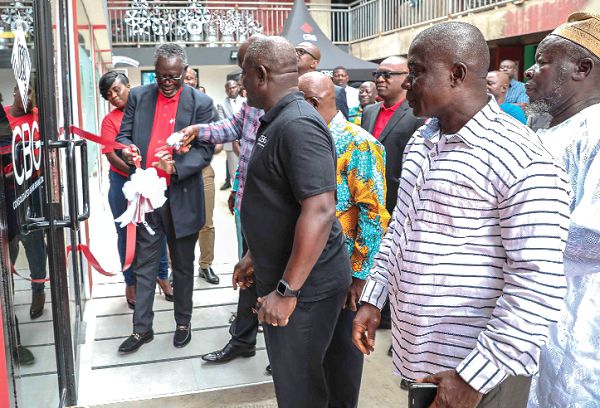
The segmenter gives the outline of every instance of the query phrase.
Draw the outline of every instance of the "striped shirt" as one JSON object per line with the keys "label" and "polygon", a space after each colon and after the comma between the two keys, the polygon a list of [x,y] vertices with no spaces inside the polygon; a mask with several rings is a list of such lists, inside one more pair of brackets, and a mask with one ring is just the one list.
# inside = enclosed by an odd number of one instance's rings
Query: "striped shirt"
{"label": "striped shirt", "polygon": [[247,173],[248,164],[256,138],[256,132],[261,124],[259,120],[264,114],[263,110],[254,108],[244,102],[238,113],[232,117],[208,124],[197,124],[199,131],[198,139],[214,144],[219,144],[231,142],[237,140],[241,140],[239,162],[236,177],[236,202],[235,206],[238,211],[240,210]]}
{"label": "striped shirt", "polygon": [[396,208],[360,300],[381,308],[389,292],[393,324],[394,372],[412,380],[454,368],[475,390],[486,393],[510,375],[531,375],[537,371],[540,349],[547,339],[547,326],[557,318],[566,291],[562,263],[569,222],[569,189],[566,173],[556,165],[535,134],[516,120],[501,111],[495,100],[491,99],[457,134],[441,136],[438,119],[433,119],[414,133],[406,148]]}
{"label": "striped shirt", "polygon": [[514,104],[517,103],[529,103],[529,97],[527,96],[525,86],[523,82],[518,81],[514,79],[511,79],[510,84],[505,97],[505,102]]}

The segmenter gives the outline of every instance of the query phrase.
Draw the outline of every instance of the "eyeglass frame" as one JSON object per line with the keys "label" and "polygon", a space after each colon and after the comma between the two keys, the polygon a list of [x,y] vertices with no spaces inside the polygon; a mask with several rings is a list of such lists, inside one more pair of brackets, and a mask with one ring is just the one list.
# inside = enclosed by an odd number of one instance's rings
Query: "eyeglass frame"
{"label": "eyeglass frame", "polygon": [[318,60],[317,59],[314,55],[303,48],[295,48],[296,53],[298,58],[302,57],[303,55],[307,54],[313,58],[314,60]]}
{"label": "eyeglass frame", "polygon": [[383,77],[386,81],[387,80],[391,79],[392,76],[408,75],[410,73],[406,71],[372,71],[372,75],[374,79],[376,81],[379,77]]}
{"label": "eyeglass frame", "polygon": [[185,66],[182,73],[179,77],[161,77],[163,76],[155,72],[155,78],[157,83],[164,84],[167,82],[174,83],[175,83],[183,79],[185,76],[188,66]]}

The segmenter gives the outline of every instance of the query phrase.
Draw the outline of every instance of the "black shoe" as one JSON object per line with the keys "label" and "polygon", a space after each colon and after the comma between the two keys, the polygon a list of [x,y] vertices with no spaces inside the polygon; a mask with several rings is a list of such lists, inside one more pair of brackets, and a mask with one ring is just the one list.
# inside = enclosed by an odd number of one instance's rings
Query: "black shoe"
{"label": "black shoe", "polygon": [[236,346],[229,343],[222,349],[211,353],[209,353],[200,357],[205,361],[213,363],[223,363],[228,362],[238,357],[251,357],[256,354],[256,350],[254,346],[250,347]]}
{"label": "black shoe", "polygon": [[187,325],[177,325],[175,333],[173,338],[173,342],[174,346],[180,348],[186,346],[190,342],[191,338],[191,324],[188,323]]}
{"label": "black shoe", "polygon": [[143,344],[151,342],[153,339],[153,330],[149,330],[148,332],[144,333],[132,333],[119,347],[119,352],[124,354],[134,352],[138,350]]}
{"label": "black shoe", "polygon": [[32,302],[30,308],[30,317],[32,320],[42,316],[44,310],[45,302],[45,295],[44,291],[39,293],[32,293]]}
{"label": "black shoe", "polygon": [[270,363],[266,368],[265,370],[266,374],[267,375],[272,376],[272,371]]}
{"label": "black shoe", "polygon": [[393,348],[391,344],[388,350],[388,356],[392,357],[393,355]]}
{"label": "black shoe", "polygon": [[223,191],[228,189],[232,187],[232,186],[229,180],[226,180],[224,184],[220,187],[220,190]]}
{"label": "black shoe", "polygon": [[211,267],[207,268],[199,268],[199,277],[204,278],[208,283],[213,284],[219,284],[220,280],[219,278],[214,272]]}
{"label": "black shoe", "polygon": [[401,389],[405,390],[409,390],[408,389],[409,384],[407,380],[403,379],[401,379],[401,381],[400,385]]}

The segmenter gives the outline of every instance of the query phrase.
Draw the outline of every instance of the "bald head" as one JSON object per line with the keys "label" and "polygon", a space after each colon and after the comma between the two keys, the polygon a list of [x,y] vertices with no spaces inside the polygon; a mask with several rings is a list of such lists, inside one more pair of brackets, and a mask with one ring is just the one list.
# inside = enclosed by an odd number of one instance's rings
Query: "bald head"
{"label": "bald head", "polygon": [[297,88],[298,81],[297,58],[295,49],[289,41],[282,37],[272,36],[258,39],[248,46],[242,67],[243,84],[248,94],[248,103],[252,106],[267,110],[276,103],[279,99]]}
{"label": "bald head", "polygon": [[409,55],[415,47],[429,54],[430,58],[434,61],[444,63],[450,66],[456,64],[464,64],[467,68],[469,73],[480,80],[479,82],[483,84],[488,71],[490,60],[489,48],[483,35],[478,28],[470,24],[462,22],[451,21],[437,24],[423,31],[416,36],[409,50]]}
{"label": "bald head", "polygon": [[321,57],[320,51],[317,45],[310,42],[301,42],[295,47],[297,55],[297,61],[299,74],[302,75],[308,72],[315,71],[317,68],[320,61]]}
{"label": "bald head", "polygon": [[265,37],[263,34],[257,33],[248,38],[246,41],[241,44],[239,50],[238,48],[238,53],[237,58],[238,66],[242,67],[243,60],[250,45],[260,39],[264,39]]}
{"label": "bald head", "polygon": [[331,79],[325,75],[319,72],[310,72],[300,76],[298,85],[300,91],[302,91],[306,100],[313,105],[328,124],[337,112],[335,87]]}
{"label": "bald head", "polygon": [[456,133],[469,120],[487,104],[488,100],[486,85],[487,72],[490,60],[488,46],[482,33],[474,26],[466,23],[451,21],[437,24],[423,31],[416,36],[409,49],[408,58],[409,75],[404,81],[402,85],[407,91],[406,97],[416,116],[438,118],[442,131]]}
{"label": "bald head", "polygon": [[488,92],[493,95],[498,103],[500,104],[504,103],[507,91],[510,85],[510,79],[509,75],[503,72],[499,71],[492,71],[488,73],[486,79]]}
{"label": "bald head", "polygon": [[406,59],[398,56],[392,56],[383,60],[379,65],[376,71],[375,81],[377,92],[386,107],[391,107],[395,105],[405,98],[407,92],[403,89],[402,85],[408,73],[408,68]]}

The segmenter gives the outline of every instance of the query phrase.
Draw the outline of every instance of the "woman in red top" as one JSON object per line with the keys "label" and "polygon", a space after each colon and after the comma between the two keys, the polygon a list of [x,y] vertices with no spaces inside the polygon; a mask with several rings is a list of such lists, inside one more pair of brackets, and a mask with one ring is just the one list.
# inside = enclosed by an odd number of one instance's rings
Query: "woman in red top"
{"label": "woman in red top", "polygon": [[[103,98],[116,108],[106,115],[102,122],[101,137],[106,143],[102,150],[110,165],[109,177],[110,185],[108,198],[113,217],[117,218],[126,211],[127,202],[122,191],[123,186],[128,179],[130,168],[115,152],[110,145],[115,139],[119,131],[129,95],[130,86],[128,78],[122,73],[111,71],[101,77],[99,83],[99,89]],[[169,301],[173,301],[173,293],[168,277],[168,260],[166,239],[163,244],[161,260],[159,265],[158,282],[165,294],[165,298]],[[123,272],[126,285],[126,299],[130,308],[135,308],[135,289],[136,281],[134,271],[132,267]],[[126,252],[126,228],[121,228],[119,224],[115,224],[118,236],[118,248],[121,264],[124,264]]]}
{"label": "woman in red top", "polygon": [[[4,170],[7,177],[5,183],[5,192],[8,203],[7,208],[7,218],[9,245],[11,262],[15,264],[19,251],[19,243],[23,244],[30,271],[31,279],[41,280],[46,278],[46,262],[47,254],[43,231],[39,230],[33,231],[27,234],[22,234],[19,227],[15,211],[11,205],[18,195],[16,187],[22,183],[21,190],[31,185],[40,177],[40,170],[34,171],[32,175],[18,182],[12,164],[8,164]],[[38,117],[38,112],[33,84],[28,88],[28,97],[24,104],[19,89],[15,86],[13,95],[14,99],[13,104],[4,108],[6,116],[13,132],[20,136],[15,137],[15,142],[21,142],[25,144],[40,140]],[[35,319],[42,316],[45,303],[45,284],[41,282],[32,282],[32,301],[30,309],[30,318]],[[36,188],[27,200],[27,204],[22,203],[32,215],[41,214],[43,188]],[[33,155],[41,162],[41,151],[33,148]]]}

